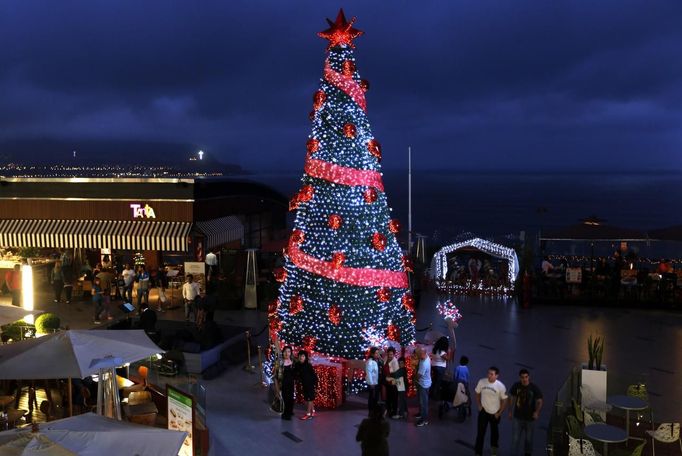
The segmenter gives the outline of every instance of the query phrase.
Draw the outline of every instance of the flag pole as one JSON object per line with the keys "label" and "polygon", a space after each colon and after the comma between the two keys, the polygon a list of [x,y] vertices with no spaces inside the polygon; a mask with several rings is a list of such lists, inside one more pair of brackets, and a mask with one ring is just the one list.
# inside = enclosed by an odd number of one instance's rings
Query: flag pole
{"label": "flag pole", "polygon": [[408,255],[412,254],[411,253],[412,235],[412,183],[411,160],[411,146],[408,146],[408,247]]}

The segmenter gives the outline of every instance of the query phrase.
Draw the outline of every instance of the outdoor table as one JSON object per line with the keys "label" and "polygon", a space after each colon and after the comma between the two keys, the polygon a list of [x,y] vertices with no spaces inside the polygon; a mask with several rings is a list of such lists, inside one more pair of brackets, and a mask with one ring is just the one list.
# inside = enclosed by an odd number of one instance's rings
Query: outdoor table
{"label": "outdoor table", "polygon": [[603,443],[603,456],[608,456],[608,443],[619,443],[626,442],[628,438],[626,431],[618,427],[602,423],[596,423],[584,427],[584,432],[589,438]]}
{"label": "outdoor table", "polygon": [[644,410],[649,407],[646,401],[636,397],[623,395],[615,395],[607,397],[607,402],[613,406],[622,409],[626,411],[626,434],[629,440],[630,438],[630,411],[639,411]]}

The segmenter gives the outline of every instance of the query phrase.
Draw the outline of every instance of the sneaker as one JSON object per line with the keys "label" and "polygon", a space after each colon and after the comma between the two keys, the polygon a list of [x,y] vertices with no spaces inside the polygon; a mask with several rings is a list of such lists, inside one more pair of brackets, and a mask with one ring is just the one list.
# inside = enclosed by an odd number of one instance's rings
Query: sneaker
{"label": "sneaker", "polygon": [[311,418],[311,416],[307,414],[304,415],[298,418],[301,420],[307,420]]}
{"label": "sneaker", "polygon": [[99,320],[94,320],[94,324],[97,325],[101,324],[101,321]]}
{"label": "sneaker", "polygon": [[421,415],[416,415],[415,418],[416,420],[421,421],[422,417]]}
{"label": "sneaker", "polygon": [[425,420],[421,420],[417,422],[416,426],[421,427],[425,426],[429,424],[429,422]]}
{"label": "sneaker", "polygon": [[165,311],[160,307],[155,310],[160,313],[164,313]]}
{"label": "sneaker", "polygon": [[67,304],[70,304],[70,301],[68,300],[64,302]]}
{"label": "sneaker", "polygon": [[390,417],[395,420],[403,418],[402,417],[402,416],[397,414]]}
{"label": "sneaker", "polygon": [[59,303],[59,300],[55,299],[54,300],[53,299],[54,303]]}

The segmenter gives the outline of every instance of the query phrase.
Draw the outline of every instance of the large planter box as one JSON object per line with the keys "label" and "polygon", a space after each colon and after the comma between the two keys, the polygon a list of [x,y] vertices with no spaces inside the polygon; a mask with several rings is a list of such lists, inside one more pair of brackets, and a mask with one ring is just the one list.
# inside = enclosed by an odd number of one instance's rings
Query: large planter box
{"label": "large planter box", "polygon": [[588,370],[586,365],[583,365],[581,376],[581,394],[582,398],[581,405],[587,409],[599,412],[605,419],[607,395],[607,373],[606,366],[602,364],[602,370]]}

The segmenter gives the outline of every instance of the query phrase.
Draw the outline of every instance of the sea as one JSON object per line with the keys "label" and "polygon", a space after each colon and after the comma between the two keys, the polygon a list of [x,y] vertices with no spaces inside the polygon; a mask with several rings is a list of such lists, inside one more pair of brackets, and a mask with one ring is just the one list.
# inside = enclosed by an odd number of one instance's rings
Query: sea
{"label": "sea", "polygon": [[[597,217],[606,224],[620,227],[649,230],[682,224],[682,172],[457,172],[412,170],[412,220],[413,232],[426,236],[428,244],[445,245],[451,242],[474,236],[491,239],[531,239],[544,230],[555,229],[575,224],[588,217]],[[406,170],[384,170],[384,184],[393,217],[398,218],[406,230],[408,217],[408,175]],[[300,186],[301,172],[256,173],[249,178],[270,185],[287,196],[293,195]],[[682,243],[645,245],[650,254],[660,255],[675,248],[682,250]]]}

